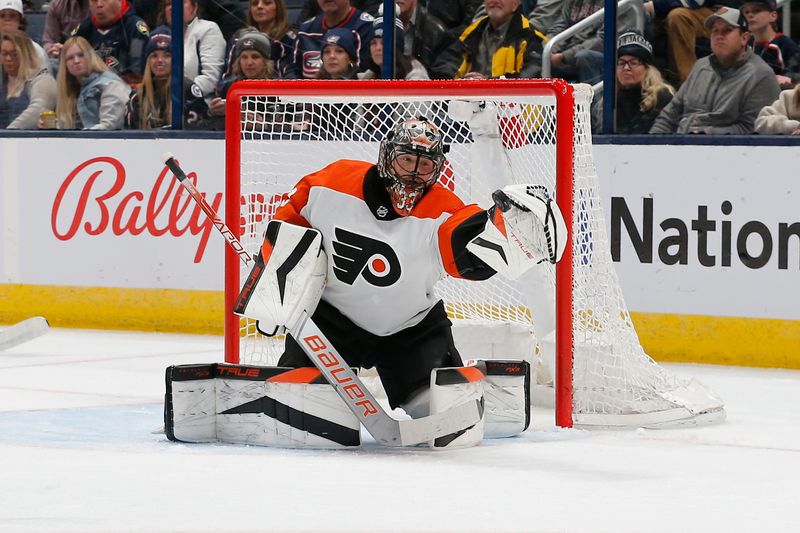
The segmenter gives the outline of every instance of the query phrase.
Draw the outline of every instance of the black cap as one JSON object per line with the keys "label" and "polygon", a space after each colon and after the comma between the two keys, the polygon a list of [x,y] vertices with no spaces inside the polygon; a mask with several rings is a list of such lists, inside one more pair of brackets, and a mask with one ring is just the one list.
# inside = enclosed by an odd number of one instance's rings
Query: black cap
{"label": "black cap", "polygon": [[651,44],[638,30],[628,30],[619,35],[617,43],[617,57],[625,55],[630,55],[641,59],[644,63],[650,65],[653,61],[653,49]]}
{"label": "black cap", "polygon": [[748,0],[741,6],[742,10],[747,4],[762,4],[766,6],[770,11],[777,11],[777,0]]}

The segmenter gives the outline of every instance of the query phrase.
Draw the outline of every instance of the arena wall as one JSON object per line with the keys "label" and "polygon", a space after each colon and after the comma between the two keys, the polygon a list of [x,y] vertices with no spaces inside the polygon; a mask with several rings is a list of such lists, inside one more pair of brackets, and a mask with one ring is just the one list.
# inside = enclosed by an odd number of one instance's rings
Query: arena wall
{"label": "arena wall", "polygon": [[[0,323],[12,323],[32,315],[44,315],[57,327],[124,329],[222,334],[223,242],[203,214],[163,169],[161,153],[173,152],[213,205],[223,211],[224,143],[219,135],[169,132],[159,136],[67,135],[32,136],[24,134],[0,138],[0,211],[3,227],[0,239]],[[646,351],[658,360],[800,368],[800,216],[797,209],[799,191],[794,170],[800,167],[800,151],[791,143],[720,145],[714,143],[655,145],[642,137],[641,144],[595,143],[595,162],[600,176],[613,255],[627,302]]]}

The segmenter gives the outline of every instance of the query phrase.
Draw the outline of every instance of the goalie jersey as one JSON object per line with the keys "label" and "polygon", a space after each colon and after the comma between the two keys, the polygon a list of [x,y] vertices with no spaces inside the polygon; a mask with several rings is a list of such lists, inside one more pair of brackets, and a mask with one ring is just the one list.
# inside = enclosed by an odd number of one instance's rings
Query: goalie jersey
{"label": "goalie jersey", "polygon": [[437,183],[430,188],[407,217],[401,217],[392,208],[390,198],[374,164],[361,161],[341,160],[303,178],[282,200],[274,218],[298,225],[315,228],[322,233],[323,246],[328,256],[328,282],[321,299],[333,306],[364,330],[376,335],[386,336],[418,324],[439,300],[434,293],[434,284],[447,275],[465,279],[482,280],[491,277],[496,272],[466,249],[467,243],[482,231],[487,221],[487,212],[474,204],[466,205],[451,191]]}

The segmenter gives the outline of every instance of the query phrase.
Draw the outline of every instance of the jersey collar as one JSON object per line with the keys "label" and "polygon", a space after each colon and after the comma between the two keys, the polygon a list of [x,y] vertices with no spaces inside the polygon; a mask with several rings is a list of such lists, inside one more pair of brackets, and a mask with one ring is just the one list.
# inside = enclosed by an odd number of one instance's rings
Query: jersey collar
{"label": "jersey collar", "polygon": [[391,199],[382,179],[379,174],[376,166],[372,166],[366,173],[363,186],[364,201],[375,218],[379,220],[393,220],[402,217],[393,209]]}

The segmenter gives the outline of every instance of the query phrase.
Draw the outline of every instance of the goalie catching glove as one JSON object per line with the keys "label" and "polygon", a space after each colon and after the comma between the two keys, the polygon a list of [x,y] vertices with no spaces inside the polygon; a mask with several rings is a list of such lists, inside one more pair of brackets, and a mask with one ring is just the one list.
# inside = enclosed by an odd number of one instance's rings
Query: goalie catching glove
{"label": "goalie catching glove", "polygon": [[468,250],[482,260],[499,273],[510,279],[517,279],[534,265],[546,261],[556,263],[562,256],[568,240],[568,232],[562,215],[556,203],[549,196],[545,187],[540,185],[510,185],[493,193],[494,207],[488,210],[489,218],[484,230],[467,245]]}
{"label": "goalie catching glove", "polygon": [[254,259],[255,263],[243,286],[234,308],[235,314],[258,320],[258,330],[267,335],[277,335],[283,327],[291,328],[304,310],[310,315],[314,312],[324,290],[327,272],[327,257],[323,250],[321,233],[315,229],[298,226],[281,221],[273,220],[268,223],[262,248]]}

